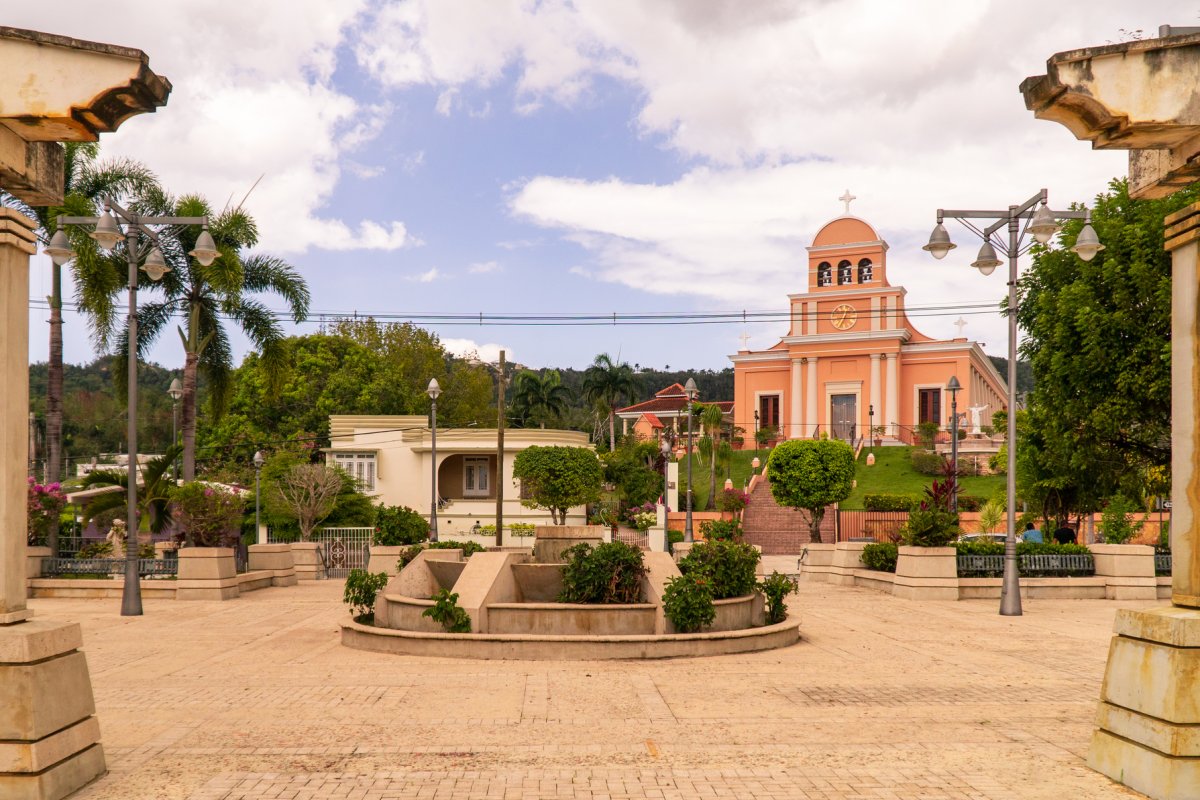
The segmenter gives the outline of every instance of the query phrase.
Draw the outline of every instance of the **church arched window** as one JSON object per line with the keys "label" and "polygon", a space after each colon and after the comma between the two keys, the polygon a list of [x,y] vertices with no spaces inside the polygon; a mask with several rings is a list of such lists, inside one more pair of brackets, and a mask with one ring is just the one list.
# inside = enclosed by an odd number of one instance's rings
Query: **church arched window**
{"label": "church arched window", "polygon": [[838,285],[853,284],[853,271],[851,262],[844,260],[838,264]]}
{"label": "church arched window", "polygon": [[821,262],[818,267],[818,287],[831,286],[832,284],[832,266],[827,262]]}
{"label": "church arched window", "polygon": [[868,283],[872,281],[873,275],[873,266],[870,259],[864,258],[859,261],[858,266],[858,283]]}

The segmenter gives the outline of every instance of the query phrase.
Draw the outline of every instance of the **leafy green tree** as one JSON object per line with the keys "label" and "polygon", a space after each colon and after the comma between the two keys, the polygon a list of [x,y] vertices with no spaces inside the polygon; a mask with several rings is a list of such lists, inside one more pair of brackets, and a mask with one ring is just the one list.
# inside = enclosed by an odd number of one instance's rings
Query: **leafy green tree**
{"label": "leafy green tree", "polygon": [[710,460],[710,485],[705,510],[714,510],[716,506],[716,491],[718,467],[717,460],[721,445],[726,443],[721,440],[721,430],[724,419],[722,410],[718,404],[712,403],[703,406],[699,417],[706,435],[700,439],[703,446],[705,437],[709,439],[708,448],[708,456]]}
{"label": "leafy green tree", "polygon": [[637,378],[629,364],[624,362],[617,363],[609,354],[600,354],[595,357],[592,365],[585,371],[583,383],[583,396],[586,401],[593,403],[607,415],[609,424],[609,450],[616,448],[615,420],[615,411],[623,399],[633,402],[637,395],[639,384]]}
{"label": "leafy green tree", "polygon": [[1092,222],[1105,249],[1090,262],[1083,262],[1068,250],[1082,227],[1081,221],[1068,221],[1059,236],[1060,249],[1037,248],[1032,268],[1021,278],[1018,321],[1026,334],[1021,353],[1031,363],[1036,388],[1029,404],[1029,431],[1037,438],[1031,443],[1018,438],[1018,458],[1024,452],[1027,471],[1042,480],[1061,483],[1063,510],[1092,511],[1098,498],[1120,492],[1139,497],[1143,487],[1137,485],[1150,467],[1170,465],[1170,351],[1171,291],[1170,258],[1163,248],[1163,217],[1200,198],[1200,187],[1190,188],[1160,200],[1131,200],[1125,180],[1117,180],[1093,203]]}
{"label": "leafy green tree", "polygon": [[832,439],[806,440],[786,440],[777,445],[772,452],[768,464],[771,491],[776,503],[801,511],[809,522],[811,542],[822,542],[820,528],[827,506],[845,499],[851,493],[855,470],[853,450],[843,441]]}
{"label": "leafy green tree", "polygon": [[523,496],[522,505],[529,508],[542,508],[550,511],[553,524],[565,526],[565,518],[569,508],[595,502],[599,499],[603,475],[599,459],[591,449],[579,447],[532,446],[519,453],[513,461],[513,474],[521,483]]}
{"label": "leafy green tree", "polygon": [[[64,199],[61,205],[32,208],[0,190],[0,205],[11,206],[37,221],[39,238],[45,245],[58,228],[57,219],[61,215],[94,216],[99,215],[101,200],[106,196],[119,200],[140,195],[156,185],[156,177],[144,165],[129,159],[99,161],[99,144],[90,142],[69,142],[64,145]],[[126,271],[123,259],[102,252],[84,230],[73,226],[66,232],[77,255],[68,265],[74,279],[77,308],[87,319],[97,342],[105,343],[116,318],[114,296],[125,283]],[[57,482],[63,478],[64,376],[62,326],[63,266],[51,263],[51,294],[49,298],[49,344],[45,423],[47,482]],[[57,520],[48,529],[47,544],[57,556]]]}
{"label": "leafy green tree", "polygon": [[638,506],[655,500],[664,490],[660,462],[661,456],[657,443],[652,441],[641,441],[631,435],[621,439],[616,450],[600,455],[604,468],[604,482],[614,485],[622,503],[627,507]]}
{"label": "leafy green tree", "polygon": [[568,410],[571,396],[569,390],[562,384],[560,371],[551,369],[542,373],[526,370],[519,373],[513,379],[512,411],[515,419],[524,425],[537,424],[544,429],[547,421],[562,417]]}
{"label": "leafy green tree", "polygon": [[202,373],[207,383],[210,408],[214,417],[220,417],[228,403],[234,352],[223,322],[232,321],[251,340],[272,382],[277,380],[283,364],[283,329],[268,306],[255,297],[261,293],[273,293],[287,302],[294,322],[306,319],[310,297],[307,286],[295,270],[283,260],[266,254],[243,254],[258,242],[258,229],[252,217],[239,207],[214,214],[205,199],[192,194],[177,199],[160,190],[134,207],[141,213],[210,218],[209,229],[221,255],[206,268],[187,255],[201,232],[195,225],[171,228],[171,235],[163,235],[163,253],[171,269],[155,287],[163,297],[143,303],[139,309],[137,342],[139,354],[149,349],[174,317],[186,321],[178,330],[185,350],[181,423],[183,447],[182,478],[192,480],[195,474],[197,387],[198,374]]}
{"label": "leafy green tree", "polygon": [[[180,446],[171,446],[165,454],[148,462],[145,466],[140,468],[142,486],[138,489],[137,503],[138,527],[142,527],[142,520],[148,520],[149,530],[155,534],[161,533],[171,524],[172,514],[170,499],[174,483],[171,477],[172,467],[181,450]],[[82,519],[85,525],[101,515],[124,516],[120,513],[127,508],[127,496],[125,491],[115,491],[95,496],[83,509]],[[97,470],[90,473],[82,479],[82,488],[118,487],[123,490],[127,487],[127,475],[122,472]]]}

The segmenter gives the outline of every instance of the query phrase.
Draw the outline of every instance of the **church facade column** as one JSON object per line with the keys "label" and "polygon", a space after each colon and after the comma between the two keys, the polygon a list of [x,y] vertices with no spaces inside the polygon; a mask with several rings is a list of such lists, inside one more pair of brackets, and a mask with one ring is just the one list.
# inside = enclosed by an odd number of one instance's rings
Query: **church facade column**
{"label": "church facade column", "polygon": [[[870,356],[870,403],[879,419],[868,416],[869,423],[873,420],[876,425],[882,424],[883,407],[882,402],[881,371],[880,360],[883,354],[873,353]],[[868,431],[869,439],[874,436],[874,431]]]}
{"label": "church facade column", "polygon": [[798,438],[802,435],[802,370],[803,358],[792,358],[791,365],[789,404],[789,409],[786,428],[782,433],[783,438],[791,439]]}
{"label": "church facade column", "polygon": [[887,362],[887,397],[885,405],[885,424],[888,428],[888,435],[895,436],[900,435],[898,426],[900,421],[899,408],[900,390],[899,383],[899,353],[885,355]]}
{"label": "church facade column", "polygon": [[818,427],[818,410],[817,399],[818,395],[817,366],[817,357],[811,355],[807,360],[807,392],[805,414],[805,424],[803,436],[811,437]]}

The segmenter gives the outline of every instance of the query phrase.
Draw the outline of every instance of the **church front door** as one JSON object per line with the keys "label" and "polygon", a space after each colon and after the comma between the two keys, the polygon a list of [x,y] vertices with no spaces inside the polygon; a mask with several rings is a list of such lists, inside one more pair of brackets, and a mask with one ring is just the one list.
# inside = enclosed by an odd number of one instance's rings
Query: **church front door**
{"label": "church front door", "polygon": [[849,441],[854,439],[856,435],[857,408],[856,410],[857,396],[853,394],[831,395],[831,405],[830,414],[832,437]]}

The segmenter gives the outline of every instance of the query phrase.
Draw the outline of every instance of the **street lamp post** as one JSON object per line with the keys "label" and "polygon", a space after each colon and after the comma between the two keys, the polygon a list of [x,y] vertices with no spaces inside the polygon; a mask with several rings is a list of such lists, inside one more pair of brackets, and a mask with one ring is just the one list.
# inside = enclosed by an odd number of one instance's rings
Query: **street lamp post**
{"label": "street lamp post", "polygon": [[441,390],[435,377],[429,383],[426,392],[431,400],[431,447],[432,469],[431,496],[430,529],[430,542],[438,542],[437,512],[438,502],[438,475],[436,441],[436,402]]}
{"label": "street lamp post", "polygon": [[754,429],[755,451],[755,456],[757,459],[759,446],[758,439],[759,423],[760,417],[757,408],[754,412]]}
{"label": "street lamp post", "polygon": [[670,511],[668,500],[669,494],[669,461],[671,450],[671,444],[664,431],[660,443],[660,451],[663,458],[663,503],[666,514]]}
{"label": "street lamp post", "polygon": [[[1018,258],[1034,244],[1025,240],[1025,234],[1029,232],[1038,243],[1045,244],[1061,227],[1057,221],[1064,219],[1083,219],[1084,225],[1071,249],[1085,261],[1090,261],[1103,247],[1090,223],[1090,211],[1053,211],[1047,208],[1048,192],[1044,189],[1020,205],[1010,205],[1007,210],[937,210],[937,223],[924,249],[939,260],[956,247],[942,223],[946,217],[956,219],[984,241],[972,265],[986,276],[1003,263],[997,255],[997,249],[1009,258],[1008,300],[1008,379],[1007,528],[1000,615],[1022,615],[1016,557],[1016,410],[1017,294]],[[969,219],[996,220],[982,229]],[[1007,240],[992,236],[1005,227],[1008,233]],[[1026,220],[1025,229],[1021,230],[1021,220]]]}
{"label": "street lamp post", "polygon": [[159,232],[150,226],[203,226],[194,249],[188,253],[204,266],[210,266],[219,254],[208,228],[208,217],[147,216],[128,211],[109,198],[103,200],[104,212],[100,217],[82,216],[61,216],[57,218],[58,227],[45,251],[56,265],[61,266],[75,256],[62,225],[96,226],[89,234],[105,252],[110,252],[120,241],[125,241],[128,270],[128,306],[127,339],[128,346],[127,431],[128,449],[126,558],[121,615],[134,616],[143,614],[138,569],[138,534],[140,523],[137,511],[137,309],[138,263],[141,258],[140,244],[143,237],[151,244],[142,267],[152,281],[159,281],[170,269],[163,256]]}
{"label": "street lamp post", "polygon": [[692,470],[693,454],[692,450],[693,438],[693,405],[698,394],[698,390],[693,379],[689,378],[685,386],[685,395],[687,399],[688,441],[687,451],[688,457],[686,509],[685,526],[685,544],[694,542],[693,531],[693,515]]}
{"label": "street lamp post", "polygon": [[951,498],[952,511],[957,515],[958,509],[958,430],[957,393],[962,387],[956,376],[952,375],[947,384],[947,389],[951,395],[952,436],[951,441],[951,462],[953,466],[954,483]]}
{"label": "street lamp post", "polygon": [[263,451],[256,451],[253,458],[256,475],[256,483],[255,532],[256,542],[260,544],[266,544],[265,537],[262,536],[260,518],[260,489],[261,469],[265,462],[265,457]]}
{"label": "street lamp post", "polygon": [[874,442],[874,429],[875,427],[873,422],[874,414],[873,404],[869,404],[869,409],[868,414],[869,418],[868,435],[868,440]]}
{"label": "street lamp post", "polygon": [[[172,431],[172,448],[177,444],[178,412],[178,404],[183,394],[182,385],[178,378],[172,380],[167,394],[171,397],[173,406],[172,419],[173,426]],[[173,472],[175,481],[178,482],[178,455],[173,460]]]}

